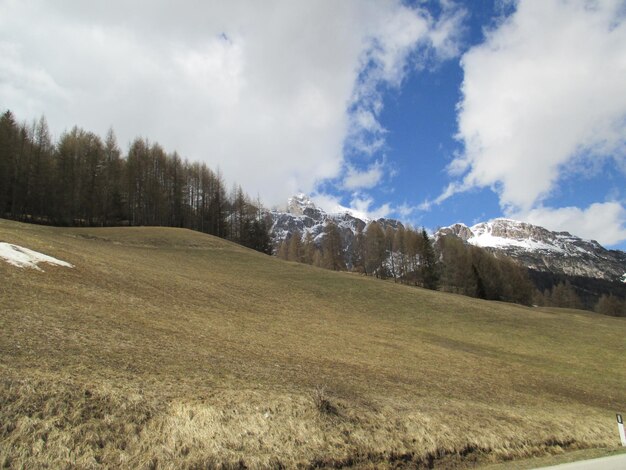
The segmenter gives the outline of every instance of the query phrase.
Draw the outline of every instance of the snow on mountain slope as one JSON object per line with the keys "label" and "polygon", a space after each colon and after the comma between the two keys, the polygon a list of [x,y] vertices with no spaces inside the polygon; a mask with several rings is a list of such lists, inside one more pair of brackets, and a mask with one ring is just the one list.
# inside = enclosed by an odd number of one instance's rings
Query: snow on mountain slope
{"label": "snow on mountain slope", "polygon": [[271,233],[276,243],[282,241],[296,231],[299,231],[303,236],[309,233],[313,236],[314,240],[319,243],[323,237],[324,228],[328,222],[332,221],[338,226],[342,235],[342,239],[348,239],[360,228],[361,230],[365,227],[366,223],[360,219],[353,216],[348,212],[340,213],[328,213],[316,207],[312,200],[303,194],[299,194],[288,199],[287,212],[275,211],[271,211],[269,214],[272,220],[272,226]]}
{"label": "snow on mountain slope", "polygon": [[487,249],[495,253],[503,253],[517,260],[526,266],[539,271],[549,271],[571,275],[584,276],[605,279],[613,281],[618,280],[626,270],[626,253],[615,250],[607,250],[595,241],[584,240],[567,232],[552,232],[542,227],[509,219],[500,218],[468,227],[463,224],[456,224],[439,230],[436,236],[454,235],[473,245]]}
{"label": "snow on mountain slope", "polygon": [[[435,237],[454,235],[471,244],[488,250],[496,255],[504,254],[516,260],[521,264],[534,270],[626,282],[626,253],[618,250],[607,250],[595,241],[584,240],[566,232],[552,232],[542,227],[509,219],[499,218],[469,227],[463,224],[457,224],[437,230]],[[352,246],[356,232],[365,228],[369,220],[344,208],[338,208],[337,212],[328,213],[317,207],[312,200],[302,193],[288,199],[287,211],[272,211],[268,213],[272,221],[271,233],[276,246],[297,230],[304,236],[309,232],[318,245],[322,241],[326,224],[332,221],[338,226],[345,254],[349,252]],[[403,224],[393,219],[378,219],[384,230],[389,226],[395,229]]]}
{"label": "snow on mountain slope", "polygon": [[[324,234],[324,229],[330,221],[339,227],[344,253],[348,253],[354,241],[355,235],[359,230],[363,230],[370,221],[366,216],[342,207],[337,207],[336,211],[329,213],[317,207],[309,197],[303,194],[298,194],[288,199],[286,212],[273,210],[268,213],[272,222],[271,235],[276,247],[283,240],[290,237],[297,229],[304,237],[309,232],[317,244],[321,244]],[[387,219],[377,219],[384,229],[389,225],[395,228],[401,225],[398,221]]]}

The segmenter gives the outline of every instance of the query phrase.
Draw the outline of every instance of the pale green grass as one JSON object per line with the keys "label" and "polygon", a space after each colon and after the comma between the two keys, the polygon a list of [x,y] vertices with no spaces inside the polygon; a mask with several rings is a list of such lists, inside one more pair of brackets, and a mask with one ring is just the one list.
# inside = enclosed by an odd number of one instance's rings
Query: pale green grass
{"label": "pale green grass", "polygon": [[[75,264],[74,269],[42,265],[45,272],[21,270],[0,261],[0,463],[10,467],[92,467],[165,468],[354,466],[359,467],[472,465],[575,449],[618,446],[614,412],[626,410],[626,319],[601,316],[589,312],[530,308],[472,299],[284,262],[209,236],[187,230],[160,228],[61,229],[0,221],[0,240],[19,244]],[[323,386],[336,414],[319,413],[314,404],[315,390]]]}

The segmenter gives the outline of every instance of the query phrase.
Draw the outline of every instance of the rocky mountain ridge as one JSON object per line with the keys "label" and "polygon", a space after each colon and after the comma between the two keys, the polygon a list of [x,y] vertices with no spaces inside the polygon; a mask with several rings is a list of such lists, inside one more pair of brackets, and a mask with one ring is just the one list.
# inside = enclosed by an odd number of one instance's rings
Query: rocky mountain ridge
{"label": "rocky mountain ridge", "polygon": [[[358,217],[348,211],[328,213],[317,207],[309,197],[303,194],[298,194],[288,199],[286,212],[275,210],[268,212],[272,222],[271,235],[276,246],[282,241],[291,236],[296,230],[304,236],[309,232],[316,244],[320,245],[324,235],[324,228],[330,221],[338,227],[345,252],[349,252],[353,244],[356,233],[364,230],[370,220],[364,217]],[[395,229],[402,225],[398,220],[381,218],[377,220],[385,230],[388,225]]]}
{"label": "rocky mountain ridge", "polygon": [[[442,228],[435,232],[435,238],[446,236],[455,236],[470,244],[481,247],[497,255],[504,254],[516,260],[521,264],[536,271],[587,277],[606,280],[626,282],[626,253],[618,250],[608,250],[595,241],[585,240],[566,232],[553,232],[539,226],[504,218],[500,218],[487,222],[479,223],[471,227],[461,223]],[[310,198],[302,193],[288,199],[287,211],[269,211],[272,224],[271,234],[276,245],[296,231],[304,235],[310,233],[317,244],[321,244],[325,225],[332,221],[339,229],[345,253],[349,251],[354,241],[355,234],[360,230],[364,230],[370,220],[347,211],[332,213],[328,213],[316,206]],[[377,220],[385,229],[389,226],[395,229],[402,225],[398,220],[382,218]]]}
{"label": "rocky mountain ridge", "polygon": [[495,254],[505,254],[529,268],[539,271],[549,272],[623,282],[626,275],[626,253],[618,250],[609,250],[603,247],[596,241],[582,239],[567,232],[552,232],[542,227],[523,222],[502,218],[486,222],[482,222],[471,227],[458,223],[438,230],[436,236],[455,235],[470,244],[481,247]]}

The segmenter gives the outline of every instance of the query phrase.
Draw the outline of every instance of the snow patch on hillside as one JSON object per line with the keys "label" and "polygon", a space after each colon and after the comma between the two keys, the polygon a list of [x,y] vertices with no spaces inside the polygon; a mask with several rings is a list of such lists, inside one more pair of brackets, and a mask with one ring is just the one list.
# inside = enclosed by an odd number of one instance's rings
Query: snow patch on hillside
{"label": "snow patch on hillside", "polygon": [[624,283],[626,283],[626,273],[622,276],[621,281]]}
{"label": "snow patch on hillside", "polygon": [[33,250],[28,249],[20,246],[4,242],[0,242],[0,258],[12,265],[21,268],[32,268],[40,271],[44,271],[38,267],[38,263],[46,263],[71,268],[75,267],[69,263]]}

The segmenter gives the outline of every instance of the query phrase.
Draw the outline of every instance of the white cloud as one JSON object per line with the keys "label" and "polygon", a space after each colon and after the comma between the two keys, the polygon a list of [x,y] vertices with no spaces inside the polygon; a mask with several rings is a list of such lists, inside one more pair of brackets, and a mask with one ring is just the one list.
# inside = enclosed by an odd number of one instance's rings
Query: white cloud
{"label": "white cloud", "polygon": [[438,205],[455,195],[463,192],[468,190],[472,188],[472,186],[465,182],[456,182],[456,181],[448,184],[441,194],[434,199],[427,199],[418,205],[418,208],[423,211],[430,211],[433,205]]}
{"label": "white cloud", "polygon": [[314,194],[311,198],[314,202],[316,206],[328,213],[349,213],[358,218],[365,221],[374,220],[388,216],[393,210],[390,203],[384,203],[376,208],[373,198],[361,194],[357,192],[353,194],[349,206],[341,205],[341,198],[336,196],[325,193]]}
{"label": "white cloud", "polygon": [[626,26],[624,19],[624,1],[583,1],[546,0],[519,2],[516,12],[487,35],[486,42],[471,49],[461,58],[464,72],[463,98],[459,106],[459,139],[464,143],[465,152],[451,163],[449,170],[463,179],[455,187],[465,190],[475,187],[492,187],[499,193],[501,206],[510,211],[518,210],[527,212],[541,204],[551,194],[561,177],[579,167],[573,162],[611,157],[623,166],[626,159]]}
{"label": "white cloud", "polygon": [[540,207],[528,211],[508,214],[513,218],[542,226],[554,231],[568,231],[584,239],[593,239],[604,245],[612,245],[626,239],[626,209],[618,202],[595,203],[584,209],[573,207],[558,208]]}
{"label": "white cloud", "polygon": [[439,22],[419,7],[408,7],[399,0],[371,1],[175,2],[139,0],[135,1],[84,2],[77,0],[49,2],[35,0],[28,2],[9,1],[0,3],[0,107],[11,109],[18,118],[29,119],[45,114],[56,136],[75,125],[103,134],[113,125],[123,146],[139,135],[160,143],[167,149],[220,168],[229,181],[238,181],[252,196],[258,193],[269,206],[281,202],[298,190],[309,192],[322,180],[337,178],[346,164],[343,153],[348,135],[361,144],[361,150],[372,154],[384,147],[385,132],[377,120],[382,107],[380,85],[400,86],[407,68],[415,65],[415,49],[434,47],[442,57],[452,48],[450,22]]}
{"label": "white cloud", "polygon": [[378,207],[374,208],[374,200],[370,197],[365,197],[358,195],[354,195],[351,201],[351,207],[353,207],[356,212],[366,214],[369,219],[377,219],[387,217],[392,211],[391,206],[388,202],[383,204]]}
{"label": "white cloud", "polygon": [[438,54],[440,60],[450,59],[458,56],[460,52],[460,47],[462,43],[461,36],[464,32],[464,27],[463,23],[467,16],[467,12],[464,8],[460,8],[454,1],[448,0],[442,0],[442,14],[435,24],[431,31],[430,36],[435,52]]}
{"label": "white cloud", "polygon": [[350,165],[348,165],[345,176],[342,183],[342,187],[347,190],[366,189],[370,189],[376,186],[380,181],[384,175],[384,161],[377,161],[368,167],[363,172]]}

